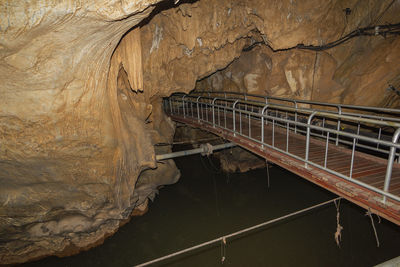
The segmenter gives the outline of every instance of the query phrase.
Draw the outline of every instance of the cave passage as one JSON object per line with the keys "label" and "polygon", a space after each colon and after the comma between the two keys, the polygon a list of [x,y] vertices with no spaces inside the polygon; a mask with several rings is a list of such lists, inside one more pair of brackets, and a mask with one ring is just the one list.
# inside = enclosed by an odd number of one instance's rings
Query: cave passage
{"label": "cave passage", "polygon": [[[222,173],[217,158],[198,155],[176,158],[176,163],[182,174],[181,180],[161,190],[157,200],[151,203],[147,214],[134,218],[100,246],[71,257],[61,258],[52,257],[36,262],[29,263],[24,266],[132,266],[212,239],[315,204],[335,198],[336,196],[275,165],[270,166],[271,185],[268,189],[265,169],[258,169],[243,173]],[[336,230],[336,209],[334,205],[323,207],[285,221],[261,229],[227,243],[225,265],[231,266],[371,266],[398,256],[398,249],[400,245],[400,232],[397,226],[385,220],[379,223],[375,220],[381,246],[377,247],[372,227],[364,209],[342,200],[340,208],[341,224],[343,228],[340,248],[335,244],[334,234]],[[177,257],[153,266],[221,266],[220,244],[212,246]],[[190,149],[189,145],[175,145],[174,151]],[[230,153],[228,149],[221,153]]]}
{"label": "cave passage", "polygon": [[[197,155],[159,162],[156,156],[194,147],[176,144],[205,139],[216,145],[224,141],[209,134],[195,131],[171,120],[163,110],[162,99],[176,93],[188,93],[192,91],[226,91],[325,102],[400,109],[400,2],[395,0],[348,1],[344,0],[317,1],[275,0],[142,0],[123,1],[87,0],[31,1],[0,1],[0,264],[20,264],[34,260],[26,266],[132,266],[336,197],[276,166],[270,167],[270,189],[266,185],[265,161],[239,148],[231,148],[206,157]],[[310,266],[364,266],[382,262],[399,255],[400,228],[384,220],[376,227],[382,245],[377,249],[370,219],[360,209],[344,200],[341,205],[342,240],[340,249],[333,238],[336,228],[336,208],[327,207],[263,229],[227,244],[225,264],[231,266],[299,265]],[[220,266],[221,247],[216,245],[164,262],[171,266]]]}
{"label": "cave passage", "polygon": [[[213,156],[209,158],[198,155],[176,158],[177,165],[183,175],[178,182],[161,190],[157,200],[151,203],[148,213],[140,217],[136,217],[100,246],[74,256],[60,259],[54,257],[27,264],[25,266],[133,266],[215,238],[286,214],[336,197],[332,194],[275,165],[269,168],[271,179],[268,189],[265,169],[258,169],[243,173],[222,173],[216,160]],[[377,247],[372,227],[364,209],[342,200],[340,207],[341,224],[343,228],[340,249],[336,244],[334,237],[336,229],[336,209],[334,205],[323,207],[259,230],[227,243],[225,265],[231,266],[371,266],[398,256],[398,248],[400,244],[400,232],[398,227],[384,219],[379,223],[375,220],[381,246]],[[220,243],[162,262],[156,266],[221,266],[221,252]],[[190,149],[189,145],[176,145],[174,151]]]}

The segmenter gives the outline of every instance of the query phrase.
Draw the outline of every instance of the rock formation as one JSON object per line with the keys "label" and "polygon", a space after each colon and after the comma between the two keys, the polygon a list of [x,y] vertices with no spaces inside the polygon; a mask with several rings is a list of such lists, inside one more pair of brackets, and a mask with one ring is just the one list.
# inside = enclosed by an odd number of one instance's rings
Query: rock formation
{"label": "rock formation", "polygon": [[[1,78],[0,179],[0,263],[14,263],[53,254],[60,255],[70,254],[102,241],[104,237],[116,231],[121,222],[125,221],[136,206],[147,202],[146,197],[153,197],[158,185],[171,183],[177,180],[179,173],[172,161],[158,167],[155,161],[153,143],[171,139],[173,134],[173,124],[165,118],[159,105],[160,99],[143,90],[141,58],[140,29],[133,29],[130,33],[126,33],[150,14],[156,1],[119,2],[99,1],[94,2],[56,1],[27,2],[23,1],[1,2],[1,49],[0,74]],[[165,173],[160,180],[160,172]]]}
{"label": "rock formation", "polygon": [[371,25],[399,22],[400,2],[388,0],[382,1],[334,0],[330,1],[260,0],[238,1],[218,0],[180,1],[176,4],[171,1],[145,0],[138,1],[15,1],[0,2],[0,182],[0,262],[5,264],[22,262],[48,255],[68,255],[100,243],[126,221],[135,208],[146,209],[147,199],[153,199],[160,185],[174,183],[180,176],[172,160],[163,165],[155,162],[155,154],[169,151],[170,147],[153,145],[172,141],[175,126],[162,111],[161,98],[177,91],[188,92],[194,89],[225,89],[336,102],[390,106],[396,106],[400,103],[396,91],[400,86],[400,38],[395,36],[356,37],[341,45],[321,52],[287,49],[300,44],[317,46],[336,40],[355,29]]}

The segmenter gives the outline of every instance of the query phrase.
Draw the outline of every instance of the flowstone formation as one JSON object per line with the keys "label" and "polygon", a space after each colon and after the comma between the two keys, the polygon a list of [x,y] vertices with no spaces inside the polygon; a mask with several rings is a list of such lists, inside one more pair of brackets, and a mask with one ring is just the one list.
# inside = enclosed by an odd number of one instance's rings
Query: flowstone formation
{"label": "flowstone formation", "polygon": [[293,50],[274,52],[270,47],[263,44],[252,45],[251,50],[243,52],[240,57],[224,69],[215,73],[200,81],[196,85],[196,90],[247,92],[253,94],[302,99],[325,102],[386,107],[400,107],[400,97],[398,89],[400,84],[400,74],[398,70],[393,70],[393,65],[399,67],[400,51],[400,38],[359,37],[359,39],[325,51]]}
{"label": "flowstone formation", "polygon": [[141,58],[140,28],[131,29],[150,14],[156,1],[30,1],[3,1],[0,5],[0,75],[1,79],[0,130],[0,263],[4,264],[22,262],[47,255],[68,255],[101,243],[104,238],[116,231],[137,206],[144,210],[148,198],[153,198],[159,185],[175,182],[180,176],[172,160],[160,166],[155,161],[153,143],[166,142],[172,138],[174,127],[170,120],[166,120],[161,110],[160,98],[152,95],[150,91],[144,91]]}
{"label": "flowstone formation", "polygon": [[398,102],[396,91],[399,87],[399,37],[377,36],[355,38],[329,51],[318,52],[298,50],[274,52],[301,44],[318,46],[335,40],[359,27],[385,23],[396,23],[400,9],[399,1],[320,1],[268,0],[230,1],[226,0],[172,1],[143,0],[137,1],[17,1],[0,2],[0,206],[0,264],[18,263],[48,255],[69,255],[100,243],[130,217],[134,210],[145,210],[149,199],[153,199],[159,186],[176,182],[180,175],[172,160],[162,163],[155,162],[155,155],[169,152],[171,147],[154,145],[172,142],[175,124],[162,112],[161,98],[177,91],[188,92],[194,89],[224,89],[329,101],[386,106],[396,106]]}

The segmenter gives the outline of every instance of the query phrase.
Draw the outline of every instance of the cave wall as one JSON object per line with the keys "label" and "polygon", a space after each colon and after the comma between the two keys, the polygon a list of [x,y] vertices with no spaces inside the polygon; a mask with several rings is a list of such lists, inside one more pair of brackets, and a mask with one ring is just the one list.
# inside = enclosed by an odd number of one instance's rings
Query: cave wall
{"label": "cave wall", "polygon": [[[236,89],[319,100],[358,101],[388,105],[389,98],[379,96],[375,101],[375,88],[379,88],[379,94],[386,94],[381,84],[398,76],[398,39],[358,39],[332,52],[315,53],[294,50],[274,53],[269,49],[285,49],[300,43],[317,45],[330,42],[357,27],[380,22],[392,22],[400,11],[398,1],[389,7],[390,1],[327,1],[261,0],[237,1],[220,0],[180,1],[176,5],[170,1],[145,0],[141,1],[16,1],[0,3],[0,173],[0,263],[16,263],[48,255],[68,255],[100,243],[126,221],[135,208],[146,209],[147,199],[153,199],[160,185],[174,183],[180,176],[172,160],[164,164],[155,163],[155,154],[169,152],[171,147],[154,147],[154,144],[171,142],[175,125],[166,117],[161,108],[161,98],[177,91],[189,92],[194,89],[198,80],[203,79],[196,87],[212,89],[219,83],[228,84]],[[267,44],[245,53],[241,51],[256,40],[262,40]],[[345,16],[344,8],[351,8],[353,14]]]}
{"label": "cave wall", "polygon": [[326,51],[311,51],[295,49],[286,51],[273,52],[271,48],[265,45],[257,45],[250,51],[246,51],[226,68],[211,75],[197,82],[195,90],[228,91],[244,92],[256,94],[337,103],[386,107],[400,107],[400,98],[394,91],[389,89],[389,84],[399,89],[400,65],[400,37],[379,37],[361,37],[354,39],[343,45]]}
{"label": "cave wall", "polygon": [[[199,1],[192,4],[183,4],[178,7],[164,11],[143,28],[142,42],[146,48],[144,52],[145,87],[187,92],[195,87],[199,90],[231,90],[322,101],[379,106],[398,106],[400,102],[395,92],[388,90],[389,84],[400,88],[399,74],[399,36],[387,36],[358,37],[331,49],[317,52],[297,49],[289,49],[299,44],[319,46],[332,42],[358,28],[382,24],[397,23],[399,19],[400,5],[397,1],[266,1],[249,0],[251,1]],[[241,53],[242,49],[261,41],[264,45],[258,45],[251,51]],[[195,85],[196,81],[205,78]],[[215,70],[221,71],[214,74]]]}
{"label": "cave wall", "polygon": [[[154,152],[145,151],[148,141],[134,149],[134,157],[127,159],[125,152],[128,147],[132,149],[132,142],[126,145],[121,139],[122,129],[115,118],[122,107],[115,110],[117,100],[111,97],[106,89],[111,57],[122,36],[152,12],[150,5],[158,1],[1,1],[0,6],[0,116],[1,123],[0,132],[0,263],[14,263],[53,254],[67,255],[101,242],[108,235],[116,231],[122,221],[127,219],[133,207],[130,203],[135,181],[143,169],[155,167]],[[144,135],[135,128],[136,137]]]}

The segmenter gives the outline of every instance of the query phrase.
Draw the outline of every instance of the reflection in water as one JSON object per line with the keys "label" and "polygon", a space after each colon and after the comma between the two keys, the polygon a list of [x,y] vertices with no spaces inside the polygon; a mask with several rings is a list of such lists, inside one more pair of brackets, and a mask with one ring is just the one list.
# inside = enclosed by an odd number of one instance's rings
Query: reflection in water
{"label": "reflection in water", "polygon": [[[265,168],[241,174],[228,175],[216,172],[207,160],[202,162],[199,155],[176,159],[178,165],[183,175],[178,183],[161,189],[159,195],[151,205],[148,213],[141,217],[135,217],[114,235],[106,240],[103,245],[75,256],[60,259],[52,257],[28,265],[32,266],[131,266],[157,258],[171,253],[292,212],[336,197],[336,196],[276,166],[270,168],[271,186],[268,190]],[[336,207],[332,204],[280,222],[227,241],[224,266],[372,266],[400,255],[400,227],[384,220],[380,223],[375,223],[381,246],[377,248],[374,234],[369,217],[365,216],[364,210],[342,199],[340,210],[340,220],[343,227],[340,248],[336,245],[334,234],[336,230]],[[163,262],[153,266],[221,266],[221,248],[219,243]]]}

